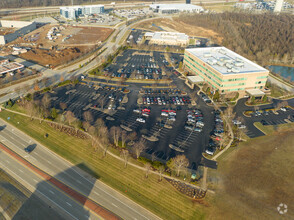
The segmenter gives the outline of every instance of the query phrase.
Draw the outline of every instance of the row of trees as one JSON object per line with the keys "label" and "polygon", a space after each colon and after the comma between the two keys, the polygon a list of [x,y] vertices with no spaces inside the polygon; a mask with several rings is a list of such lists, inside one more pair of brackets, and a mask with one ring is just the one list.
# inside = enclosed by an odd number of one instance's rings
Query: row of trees
{"label": "row of trees", "polygon": [[[13,8],[28,7],[47,6],[69,5],[73,4],[71,0],[1,0],[0,3],[0,8]],[[92,3],[92,0],[74,0],[74,3],[77,4]]]}
{"label": "row of trees", "polygon": [[[162,174],[168,169],[175,172],[178,177],[181,171],[183,171],[187,169],[189,165],[188,159],[183,155],[179,155],[169,160],[166,165],[156,160],[155,154],[152,154],[152,158],[151,160],[141,157],[141,155],[147,148],[145,140],[142,138],[139,139],[136,132],[134,131],[128,134],[127,132],[119,127],[114,126],[108,129],[103,119],[99,118],[95,121],[91,111],[84,111],[82,115],[82,120],[78,119],[73,112],[67,110],[67,104],[63,102],[59,103],[59,109],[52,107],[52,100],[49,94],[45,93],[41,99],[34,94],[22,99],[19,104],[30,114],[32,121],[34,117],[39,118],[41,124],[44,118],[54,120],[62,123],[54,127],[60,131],[66,132],[70,135],[73,135],[73,130],[75,131],[74,133],[75,137],[81,129],[87,132],[91,135],[91,143],[95,152],[102,151],[103,158],[106,156],[110,146],[117,148],[120,152],[120,156],[124,162],[124,167],[127,167],[130,156],[144,163],[144,167],[146,171],[145,176],[147,179],[151,169],[157,170],[160,176],[160,180],[162,180]],[[72,130],[69,130],[70,126]]]}
{"label": "row of trees", "polygon": [[184,22],[190,25],[199,26],[204,28],[211,29],[220,34],[223,38],[221,44],[252,60],[256,60],[262,64],[265,64],[271,61],[275,62],[294,63],[294,36],[293,32],[294,28],[294,17],[289,14],[281,14],[277,15],[270,13],[255,14],[247,13],[242,13],[224,12],[226,13],[210,14],[203,14],[183,15],[178,18],[178,21]]}

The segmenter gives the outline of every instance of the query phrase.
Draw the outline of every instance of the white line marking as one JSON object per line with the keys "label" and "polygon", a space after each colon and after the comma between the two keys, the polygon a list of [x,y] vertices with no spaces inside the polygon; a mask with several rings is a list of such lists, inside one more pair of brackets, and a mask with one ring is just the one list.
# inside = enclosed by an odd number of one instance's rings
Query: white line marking
{"label": "white line marking", "polygon": [[51,194],[55,194],[53,191],[49,190],[49,191]]}
{"label": "white line marking", "polygon": [[115,207],[119,207],[113,203],[111,204]]}
{"label": "white line marking", "polygon": [[7,160],[5,161],[9,164],[11,163]]}
{"label": "white line marking", "polygon": [[96,192],[94,192],[96,195],[100,196],[100,194]]}
{"label": "white line marking", "polygon": [[68,204],[66,205],[72,206],[70,203],[66,202]]}
{"label": "white line marking", "polygon": [[39,182],[35,179],[32,180],[35,181],[37,183]]}
{"label": "white line marking", "polygon": [[25,172],[20,169],[18,170],[22,173],[23,173]]}
{"label": "white line marking", "polygon": [[80,184],[82,184],[82,182],[78,180],[75,180]]}
{"label": "white line marking", "polygon": [[33,152],[37,155],[39,154],[37,152]]}

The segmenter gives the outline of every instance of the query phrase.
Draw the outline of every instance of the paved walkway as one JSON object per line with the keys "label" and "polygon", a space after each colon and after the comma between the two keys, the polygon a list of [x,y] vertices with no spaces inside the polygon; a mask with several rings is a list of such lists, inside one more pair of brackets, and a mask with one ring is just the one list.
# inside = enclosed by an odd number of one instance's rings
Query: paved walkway
{"label": "paved walkway", "polygon": [[[162,177],[164,177],[168,179],[173,179],[179,181],[180,181],[186,184],[194,187],[200,190],[201,189],[202,189],[201,187],[185,182],[180,179],[163,174]],[[17,114],[27,117],[32,118],[38,120],[40,120],[40,118],[36,117],[32,117],[26,114],[14,111],[9,109],[4,109],[7,111]],[[132,163],[128,163],[128,165],[135,167],[145,172],[145,168],[138,165]],[[108,151],[107,154],[108,154],[113,157],[123,162],[124,164],[124,160],[120,157]],[[67,126],[56,122],[55,122],[47,120],[44,119],[43,121],[52,123],[61,125],[65,126]],[[149,173],[152,173],[159,176],[160,174],[158,172],[154,171],[150,171]],[[206,192],[214,193],[214,191],[210,190],[209,190]],[[85,132],[84,132],[87,136],[92,137],[92,136]]]}

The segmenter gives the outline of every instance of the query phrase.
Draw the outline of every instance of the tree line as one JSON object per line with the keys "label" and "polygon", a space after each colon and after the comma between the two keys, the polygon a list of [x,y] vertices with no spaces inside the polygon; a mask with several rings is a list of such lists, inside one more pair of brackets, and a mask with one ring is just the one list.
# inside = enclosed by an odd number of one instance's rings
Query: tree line
{"label": "tree line", "polygon": [[[9,8],[28,7],[47,6],[55,6],[70,5],[72,4],[72,0],[1,0],[0,3],[0,8]],[[75,5],[80,4],[89,3],[93,2],[90,0],[75,0],[73,1]],[[96,3],[98,3],[98,1],[93,1]]]}
{"label": "tree line", "polygon": [[[89,111],[84,111],[80,118],[75,115],[68,107],[69,107],[66,102],[55,103],[53,97],[47,92],[42,94],[40,92],[30,93],[24,97],[20,98],[17,103],[10,99],[5,105],[5,107],[11,107],[16,104],[26,111],[32,120],[37,120],[41,123],[44,123],[44,118],[49,126],[60,132],[66,133],[68,135],[83,139],[91,139],[91,144],[94,152],[101,153],[103,159],[107,154],[110,147],[117,149],[126,169],[131,157],[143,163],[145,172],[145,178],[147,178],[151,170],[159,172],[159,181],[161,181],[164,173],[171,175],[180,176],[181,173],[188,174],[189,160],[183,155],[177,155],[176,157],[172,158],[165,164],[159,161],[154,153],[151,156],[151,160],[142,156],[147,148],[147,143],[136,131],[128,132],[117,125],[108,128],[102,118],[95,119],[94,115]],[[44,138],[48,138],[48,134],[44,134]]]}
{"label": "tree line", "polygon": [[261,65],[278,62],[276,63],[294,64],[294,16],[289,14],[281,14],[277,15],[272,13],[255,14],[242,12],[238,13],[234,12],[224,12],[226,13],[210,14],[204,14],[182,15],[176,20],[181,21],[190,25],[199,26],[204,28],[211,29],[223,36],[222,45],[250,59],[259,62]]}

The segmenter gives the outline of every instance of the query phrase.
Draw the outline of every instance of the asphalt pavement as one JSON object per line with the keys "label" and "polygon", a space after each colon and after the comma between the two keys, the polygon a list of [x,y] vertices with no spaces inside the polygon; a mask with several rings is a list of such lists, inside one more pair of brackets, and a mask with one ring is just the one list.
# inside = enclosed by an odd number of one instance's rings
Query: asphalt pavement
{"label": "asphalt pavement", "polygon": [[[87,174],[78,168],[81,164],[75,166],[53,153],[43,146],[36,142],[28,136],[10,125],[1,120],[0,119],[1,126],[3,126],[0,132],[0,141],[20,155],[31,163],[38,167],[42,170],[53,176],[67,185],[101,205],[124,219],[160,219],[152,213],[142,207],[124,196],[123,195]],[[29,154],[24,151],[24,148],[35,143],[36,145],[35,149]],[[9,170],[11,166],[21,167],[10,162],[12,164],[0,164],[0,166],[5,166],[9,165]],[[28,181],[32,181],[31,177]],[[24,183],[28,180],[24,179]],[[82,217],[77,219],[83,219]],[[28,178],[24,176],[23,178]]]}

